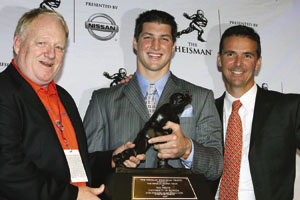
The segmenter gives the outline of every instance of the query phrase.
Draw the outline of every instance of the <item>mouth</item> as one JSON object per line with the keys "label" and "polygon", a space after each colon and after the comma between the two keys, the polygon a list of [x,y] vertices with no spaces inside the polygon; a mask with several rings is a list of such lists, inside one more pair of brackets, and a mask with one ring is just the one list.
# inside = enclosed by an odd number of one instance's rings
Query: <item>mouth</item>
{"label": "mouth", "polygon": [[152,58],[157,59],[163,56],[161,55],[163,54],[153,53],[148,53],[148,56]]}
{"label": "mouth", "polygon": [[238,71],[234,71],[232,70],[231,72],[236,75],[240,75],[244,72]]}
{"label": "mouth", "polygon": [[54,64],[53,63],[49,63],[44,61],[40,61],[41,64],[48,67],[52,67]]}

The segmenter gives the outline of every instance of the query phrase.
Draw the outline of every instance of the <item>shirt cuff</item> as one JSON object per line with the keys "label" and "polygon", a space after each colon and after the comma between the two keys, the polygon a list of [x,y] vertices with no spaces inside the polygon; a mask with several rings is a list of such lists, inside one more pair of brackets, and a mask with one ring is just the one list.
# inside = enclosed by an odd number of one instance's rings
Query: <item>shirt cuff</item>
{"label": "shirt cuff", "polygon": [[190,169],[192,166],[194,151],[194,145],[192,140],[190,138],[190,140],[192,144],[192,150],[188,158],[186,159],[185,159],[181,157],[180,158],[180,159],[182,163],[185,167],[185,168]]}

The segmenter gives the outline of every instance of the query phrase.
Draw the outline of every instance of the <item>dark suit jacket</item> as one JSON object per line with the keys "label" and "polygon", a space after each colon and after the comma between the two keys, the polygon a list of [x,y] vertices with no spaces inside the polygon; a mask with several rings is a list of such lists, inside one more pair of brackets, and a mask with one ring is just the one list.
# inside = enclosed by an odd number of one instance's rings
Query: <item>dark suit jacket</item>
{"label": "dark suit jacket", "polygon": [[[84,120],[84,124],[87,135],[88,144],[90,152],[111,150],[116,148],[129,141],[133,141],[140,130],[149,119],[149,114],[139,84],[135,75],[130,82],[109,88],[104,88],[94,91],[93,95],[86,113]],[[203,174],[210,180],[215,180],[220,176],[223,166],[221,140],[221,126],[218,114],[215,105],[212,91],[194,85],[171,74],[166,84],[159,100],[157,108],[168,102],[171,95],[176,92],[184,93],[189,91],[192,96],[192,102],[193,112],[190,116],[180,117],[180,125],[185,136],[192,139],[194,144],[194,155],[192,169],[193,172]],[[151,147],[146,153],[146,161],[139,166],[142,168],[157,168],[157,152]],[[179,159],[171,159],[168,163],[176,168],[180,168],[184,167]]]}
{"label": "dark suit jacket", "polygon": [[[0,75],[0,193],[2,198],[6,198],[10,200],[18,200],[22,199],[35,200],[55,200],[69,200],[77,198],[78,188],[70,184],[70,174],[67,161],[50,118],[40,99],[30,85],[17,71],[11,63]],[[67,112],[75,130],[79,148],[82,159],[89,181],[91,180],[91,172],[88,160],[88,154],[85,134],[81,119],[74,101],[72,98],[64,89],[57,85],[57,89],[59,97]],[[91,156],[92,160],[95,160],[95,156]]]}
{"label": "dark suit jacket", "polygon": [[[254,188],[255,196],[257,200],[283,200],[293,199],[293,195],[295,175],[296,148],[300,149],[300,95],[292,94],[284,94],[277,92],[264,90],[258,87],[253,117],[249,156],[250,170]],[[216,105],[222,121],[223,119],[223,106],[225,94],[216,100]]]}

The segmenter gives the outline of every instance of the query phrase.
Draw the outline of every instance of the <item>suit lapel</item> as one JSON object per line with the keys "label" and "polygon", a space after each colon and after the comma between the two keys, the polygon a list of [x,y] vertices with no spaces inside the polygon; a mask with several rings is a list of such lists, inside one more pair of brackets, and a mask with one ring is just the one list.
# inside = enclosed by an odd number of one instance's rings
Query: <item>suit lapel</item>
{"label": "suit lapel", "polygon": [[128,82],[124,89],[124,94],[128,99],[131,103],[131,104],[136,111],[145,122],[148,121],[149,117],[149,115],[140,87],[139,87],[136,75],[132,78],[132,80]]}
{"label": "suit lapel", "polygon": [[175,93],[184,93],[188,92],[184,90],[178,83],[178,78],[171,73],[169,78],[166,84],[162,93],[159,101],[158,104],[157,108],[158,108],[164,104],[169,102],[170,96]]}
{"label": "suit lapel", "polygon": [[271,111],[271,105],[269,101],[267,99],[265,93],[265,91],[258,86],[257,87],[257,92],[254,110],[254,112],[252,124],[251,136],[250,145],[250,150],[252,146],[252,145],[257,137],[261,134],[261,130],[263,126],[263,124],[267,118],[267,116]]}
{"label": "suit lapel", "polygon": [[222,139],[223,153],[224,155],[224,142],[225,144],[224,140],[223,131],[224,133],[223,120],[223,107],[224,105],[225,91],[222,96],[217,99],[216,100],[215,102],[217,110],[219,114],[222,125]]}
{"label": "suit lapel", "polygon": [[217,101],[215,101],[216,107],[217,108],[220,118],[221,122],[223,122],[223,107],[224,105],[225,91],[222,96],[215,100]]}

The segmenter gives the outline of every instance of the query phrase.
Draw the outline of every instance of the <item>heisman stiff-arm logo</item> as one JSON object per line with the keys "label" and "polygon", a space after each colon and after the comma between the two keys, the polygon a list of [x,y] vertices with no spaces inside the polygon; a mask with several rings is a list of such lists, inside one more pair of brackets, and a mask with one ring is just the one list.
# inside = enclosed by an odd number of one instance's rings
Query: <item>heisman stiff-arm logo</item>
{"label": "heisman stiff-arm logo", "polygon": [[204,12],[203,11],[199,9],[195,14],[190,15],[186,13],[183,13],[183,16],[189,20],[191,20],[189,27],[181,31],[177,32],[177,38],[178,38],[183,34],[188,34],[192,32],[192,31],[196,31],[198,32],[198,36],[197,39],[202,42],[206,42],[205,41],[202,37],[202,36],[204,32],[203,27],[206,27],[208,22],[207,18],[204,16]]}
{"label": "heisman stiff-arm logo", "polygon": [[45,0],[40,4],[40,8],[45,8],[54,10],[54,8],[58,8],[60,6],[61,0]]}

